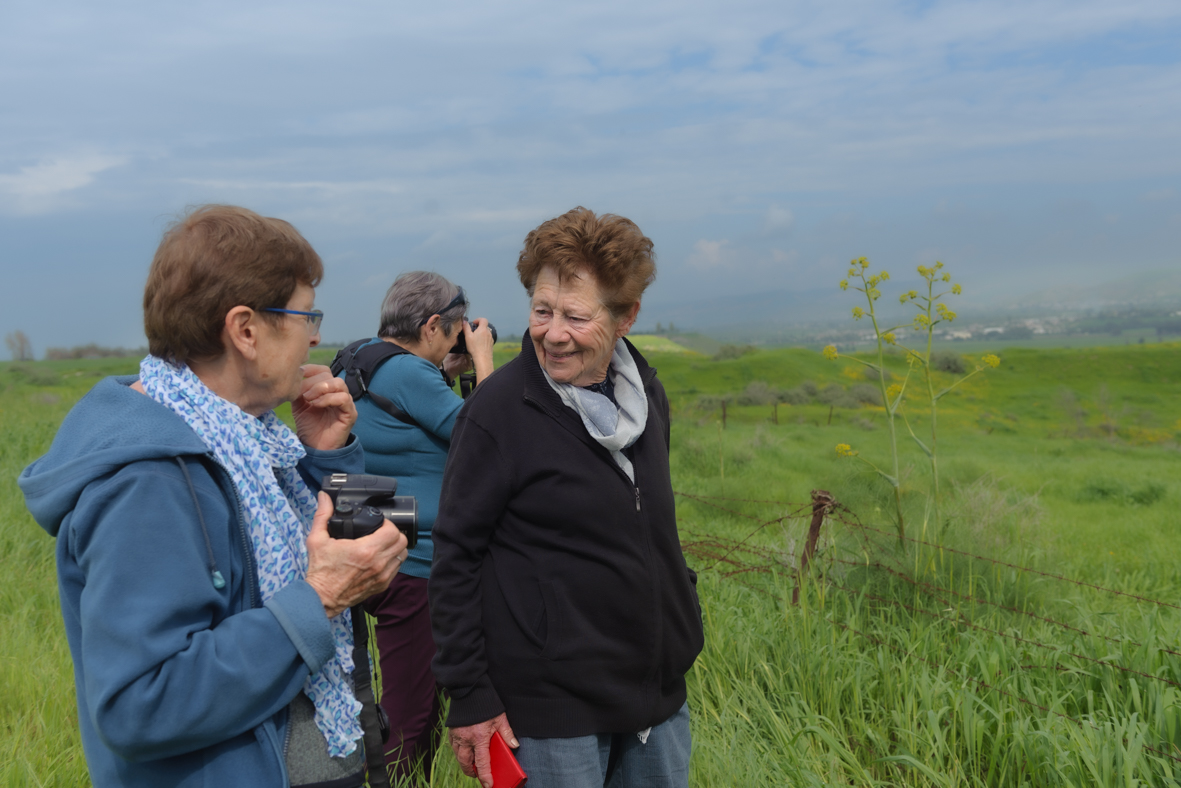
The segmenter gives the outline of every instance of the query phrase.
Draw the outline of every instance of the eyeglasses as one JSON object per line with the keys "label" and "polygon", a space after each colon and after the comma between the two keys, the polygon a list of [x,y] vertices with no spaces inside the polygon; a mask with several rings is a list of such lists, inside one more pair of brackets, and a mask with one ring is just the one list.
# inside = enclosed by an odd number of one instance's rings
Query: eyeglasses
{"label": "eyeglasses", "polygon": [[306,317],[307,323],[309,330],[312,334],[318,333],[324,316],[322,310],[304,311],[293,310],[278,308],[266,308],[261,311],[286,314],[301,315]]}
{"label": "eyeglasses", "polygon": [[462,305],[466,307],[467,301],[464,291],[462,287],[457,287],[458,292],[456,296],[443,308],[432,313],[420,321],[419,327],[426,325],[430,318],[436,314],[441,315],[457,306]]}

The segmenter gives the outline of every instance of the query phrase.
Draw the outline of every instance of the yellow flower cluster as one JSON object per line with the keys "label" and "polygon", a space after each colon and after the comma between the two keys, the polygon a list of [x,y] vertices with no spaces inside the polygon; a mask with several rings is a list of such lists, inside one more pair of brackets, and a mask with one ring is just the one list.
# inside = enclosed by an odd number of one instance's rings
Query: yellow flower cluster
{"label": "yellow flower cluster", "polygon": [[852,307],[852,313],[854,318],[860,320],[864,315],[864,311],[859,307]]}
{"label": "yellow flower cluster", "polygon": [[822,351],[823,357],[828,360],[836,360],[839,356],[836,346],[831,344],[824,347]]}
{"label": "yellow flower cluster", "polygon": [[949,322],[956,320],[957,314],[951,310],[943,303],[937,303],[936,309],[942,319]]}
{"label": "yellow flower cluster", "polygon": [[957,283],[952,286],[951,292],[956,295],[962,294],[962,289],[961,284]]}
{"label": "yellow flower cluster", "polygon": [[898,384],[892,384],[887,390],[887,397],[890,402],[893,402],[902,393],[902,387]]}
{"label": "yellow flower cluster", "polygon": [[987,354],[982,357],[982,361],[991,368],[997,368],[1000,363],[999,357],[994,354]]}
{"label": "yellow flower cluster", "polygon": [[891,345],[896,345],[896,339],[895,335],[891,332],[887,332],[881,335],[882,340]]}
{"label": "yellow flower cluster", "polygon": [[835,450],[839,457],[853,457],[857,456],[859,452],[853,450],[849,444],[842,443],[836,445]]}

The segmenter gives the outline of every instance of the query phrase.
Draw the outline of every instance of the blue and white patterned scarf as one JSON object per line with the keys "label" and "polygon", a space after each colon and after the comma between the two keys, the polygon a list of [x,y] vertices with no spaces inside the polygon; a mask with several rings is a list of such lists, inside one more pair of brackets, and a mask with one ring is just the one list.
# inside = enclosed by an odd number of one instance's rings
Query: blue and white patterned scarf
{"label": "blue and white patterned scarf", "polygon": [[[307,453],[297,437],[272,411],[257,418],[214,393],[185,364],[173,365],[149,354],[140,364],[140,382],[149,396],[181,417],[208,446],[216,461],[228,472],[240,497],[252,543],[263,602],[294,581],[306,576],[308,565],[306,540],[317,505],[317,498],[299,476],[296,465]],[[355,699],[351,677],[353,640],[349,610],[331,620],[336,655],[306,681],[303,690],[315,705],[315,723],[327,741],[329,755],[340,758],[352,752],[363,733],[358,720],[361,704]]]}

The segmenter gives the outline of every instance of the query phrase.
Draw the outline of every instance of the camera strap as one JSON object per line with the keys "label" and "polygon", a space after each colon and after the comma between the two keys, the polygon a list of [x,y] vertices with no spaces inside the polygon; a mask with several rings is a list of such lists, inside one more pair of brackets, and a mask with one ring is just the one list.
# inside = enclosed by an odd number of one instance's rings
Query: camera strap
{"label": "camera strap", "polygon": [[389,719],[374,697],[368,647],[368,630],[365,610],[361,604],[351,607],[354,638],[354,665],[353,676],[355,697],[362,705],[360,720],[362,726],[365,755],[368,766],[368,785],[372,788],[389,788],[390,784],[384,756],[384,746],[390,735]]}
{"label": "camera strap", "polygon": [[329,367],[334,377],[344,372],[344,379],[353,400],[357,401],[366,396],[379,408],[401,422],[413,426],[419,426],[418,422],[394,404],[391,400],[370,390],[369,385],[374,375],[383,364],[394,356],[411,354],[407,350],[395,344],[378,339],[368,338],[352,342],[338,352]]}

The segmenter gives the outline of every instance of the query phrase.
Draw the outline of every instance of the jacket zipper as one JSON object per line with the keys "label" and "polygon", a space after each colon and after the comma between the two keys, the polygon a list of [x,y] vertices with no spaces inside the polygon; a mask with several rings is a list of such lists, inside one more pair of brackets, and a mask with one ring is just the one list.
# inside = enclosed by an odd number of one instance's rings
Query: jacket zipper
{"label": "jacket zipper", "polygon": [[[641,512],[640,489],[612,459],[611,464],[615,469],[620,478],[633,490],[636,504],[636,512]],[[651,566],[652,549],[649,529],[641,524],[643,528],[646,558]],[[655,678],[655,674],[659,664],[658,648],[653,648],[652,661],[648,674],[649,683]],[[527,394],[522,396],[525,401],[552,418],[555,418],[542,404]],[[655,376],[656,371],[652,370],[643,379],[645,397],[648,393],[648,385]],[[653,588],[653,595],[654,601],[659,595],[655,588]]]}

